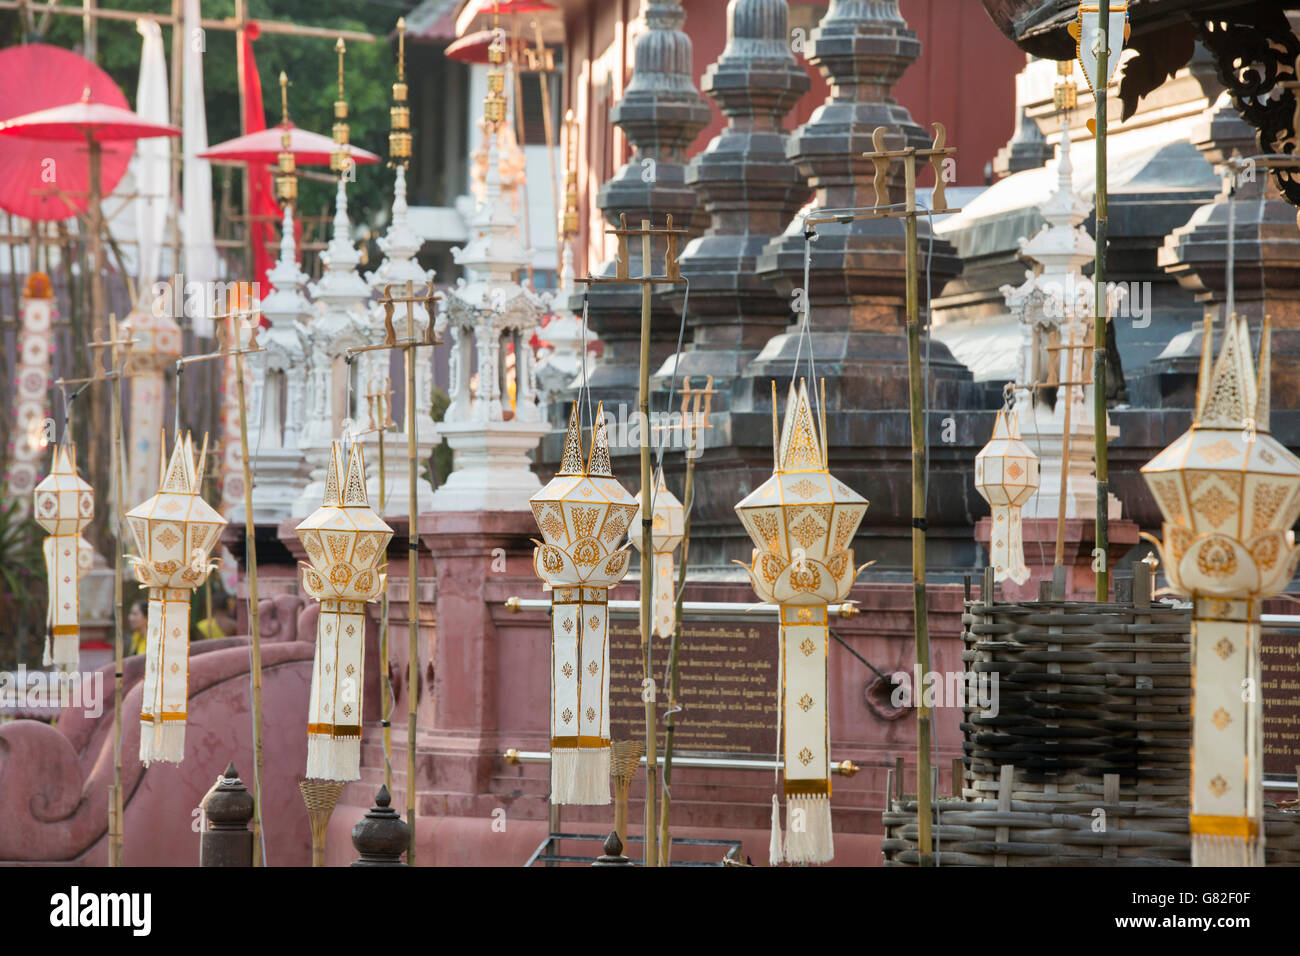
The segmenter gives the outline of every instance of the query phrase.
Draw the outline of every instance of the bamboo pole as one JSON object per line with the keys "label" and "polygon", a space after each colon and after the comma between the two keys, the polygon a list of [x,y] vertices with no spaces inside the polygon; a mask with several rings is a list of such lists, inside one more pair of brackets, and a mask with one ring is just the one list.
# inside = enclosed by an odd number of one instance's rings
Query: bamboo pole
{"label": "bamboo pole", "polygon": [[[114,639],[115,681],[113,733],[114,771],[113,784],[110,789],[110,832],[109,865],[115,867],[124,866],[124,839],[122,761],[122,715],[124,636],[122,624],[124,596],[122,565],[125,548],[122,462],[124,458],[122,446],[123,438],[119,377],[111,380],[111,408],[113,437],[111,445],[112,455],[114,509],[117,523],[116,544],[118,553],[114,561]],[[120,372],[114,358],[114,369]]]}
{"label": "bamboo pole", "polygon": [[[918,281],[919,277],[918,246],[915,196],[916,181],[915,163],[910,156],[904,159],[907,210],[911,214],[904,216],[906,253],[906,298],[912,469],[912,566],[916,665],[921,676],[930,673],[930,660],[926,582],[926,501],[925,476],[926,466],[924,398],[921,371]],[[917,695],[918,833],[918,850],[922,867],[932,865],[931,846],[931,712],[922,695]]]}
{"label": "bamboo pole", "polygon": [[1109,493],[1106,415],[1107,411],[1107,371],[1106,336],[1108,320],[1108,306],[1106,284],[1106,253],[1108,226],[1107,162],[1107,92],[1110,2],[1098,2],[1099,34],[1095,89],[1096,182],[1095,253],[1094,281],[1095,305],[1093,364],[1096,504],[1095,547],[1098,552],[1094,564],[1097,568],[1095,598],[1099,603],[1109,599],[1108,538],[1108,509]]}
{"label": "bamboo pole", "polygon": [[[380,656],[382,669],[381,692],[381,720],[385,764],[384,781],[391,795],[392,789],[391,737],[391,712],[392,704],[389,677],[389,599],[387,587],[384,587],[381,600],[380,639]],[[388,396],[384,395],[380,400],[384,403],[378,422],[378,463],[380,515],[386,515],[386,468],[384,435],[387,419],[387,406]],[[382,558],[380,573],[386,576],[388,563],[386,550]]]}
{"label": "bamboo pole", "polygon": [[640,462],[642,501],[642,534],[640,588],[640,633],[646,696],[645,706],[647,773],[644,826],[644,864],[651,868],[659,864],[657,845],[657,815],[655,811],[657,764],[657,720],[655,695],[652,682],[651,607],[654,559],[652,535],[652,482],[650,466],[649,407],[650,323],[651,315],[652,285],[648,280],[651,275],[651,224],[649,220],[641,220],[642,292],[640,338],[639,386],[638,405],[641,425]]}
{"label": "bamboo pole", "polygon": [[[417,695],[419,674],[418,601],[418,515],[417,492],[418,462],[415,402],[415,375],[416,348],[412,344],[404,350],[406,368],[406,404],[405,423],[407,435],[408,470],[408,574],[409,578],[408,609],[408,722],[407,745],[406,811],[409,834],[407,861],[409,866],[416,866],[417,843],[416,820],[416,761]],[[408,303],[407,338],[413,342],[415,338],[415,322]],[[430,328],[434,320],[433,315],[429,314]],[[408,300],[412,294],[408,283]]]}
{"label": "bamboo pole", "polygon": [[[675,601],[675,626],[669,649],[669,693],[665,732],[665,748],[663,766],[663,791],[659,840],[661,866],[670,866],[671,844],[670,822],[671,785],[675,736],[675,717],[678,707],[677,701],[680,688],[679,679],[679,646],[683,624],[683,603],[689,553],[691,515],[693,503],[694,467],[698,448],[691,447],[687,454],[683,504],[683,527],[682,548]],[[693,445],[700,439],[695,432]]]}
{"label": "bamboo pole", "polygon": [[[261,827],[262,796],[261,787],[263,763],[262,684],[258,585],[254,514],[252,500],[252,479],[245,396],[244,355],[238,328],[234,327],[229,340],[235,352],[241,454],[244,489],[246,545],[246,570],[249,594],[249,621],[252,665],[252,716],[254,728],[254,808],[252,825],[255,847],[254,866],[265,865]],[[209,634],[213,623],[209,620]]]}
{"label": "bamboo pole", "polygon": [[1076,346],[1075,332],[1072,325],[1066,354],[1069,371],[1066,384],[1062,386],[1061,394],[1065,402],[1063,422],[1061,469],[1054,560],[1054,567],[1064,567],[1064,544],[1072,438],[1072,419],[1074,364],[1074,353]]}

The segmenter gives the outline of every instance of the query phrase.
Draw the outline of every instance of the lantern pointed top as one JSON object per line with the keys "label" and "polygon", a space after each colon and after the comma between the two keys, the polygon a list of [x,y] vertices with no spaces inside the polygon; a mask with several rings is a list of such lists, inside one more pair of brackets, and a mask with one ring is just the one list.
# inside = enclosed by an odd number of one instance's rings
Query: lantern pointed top
{"label": "lantern pointed top", "polygon": [[825,471],[827,467],[811,406],[805,379],[801,379],[797,389],[791,384],[784,421],[781,430],[775,471],[780,472],[805,471]]}
{"label": "lantern pointed top", "polygon": [[346,472],[342,491],[343,495],[342,506],[349,507],[369,508],[369,504],[365,478],[365,469],[360,445],[354,444],[349,452]]}
{"label": "lantern pointed top", "polygon": [[1257,397],[1254,417],[1256,431],[1270,432],[1271,404],[1271,322],[1266,314],[1261,332],[1261,336],[1256,393]]}
{"label": "lantern pointed top", "polygon": [[995,425],[992,436],[992,440],[1002,439],[1009,440],[1017,440],[1021,438],[1017,415],[1014,411],[1009,413],[1005,408],[998,410],[995,421]]}
{"label": "lantern pointed top", "polygon": [[55,449],[51,469],[51,474],[76,475],[75,446],[68,444],[58,444]]}
{"label": "lantern pointed top", "polygon": [[343,482],[342,472],[341,449],[339,444],[336,440],[331,446],[329,459],[326,470],[326,484],[322,501],[322,507],[337,507],[342,505],[342,494],[341,490]]}
{"label": "lantern pointed top", "polygon": [[178,437],[174,445],[159,489],[160,493],[169,492],[187,494],[197,494],[196,466],[194,460],[192,435],[187,432],[183,439]]}
{"label": "lantern pointed top", "polygon": [[580,429],[578,415],[578,405],[576,401],[572,407],[569,425],[566,436],[562,462],[557,476],[576,476],[585,474],[580,436]]}
{"label": "lantern pointed top", "polygon": [[607,477],[612,477],[608,437],[606,424],[603,415],[603,402],[597,405],[592,441],[586,473],[590,476]]}
{"label": "lantern pointed top", "polygon": [[[1260,360],[1260,378],[1256,377],[1255,364],[1251,356],[1249,328],[1244,319],[1231,315],[1225,328],[1220,351],[1207,380],[1206,373],[1211,364],[1212,322],[1207,318],[1203,340],[1199,398],[1194,428],[1241,429],[1253,420],[1256,430],[1267,431],[1268,394],[1266,389],[1261,403],[1259,389],[1260,382],[1267,382],[1270,360],[1267,325],[1263,333]],[[1259,414],[1262,410],[1265,414],[1262,428]]]}

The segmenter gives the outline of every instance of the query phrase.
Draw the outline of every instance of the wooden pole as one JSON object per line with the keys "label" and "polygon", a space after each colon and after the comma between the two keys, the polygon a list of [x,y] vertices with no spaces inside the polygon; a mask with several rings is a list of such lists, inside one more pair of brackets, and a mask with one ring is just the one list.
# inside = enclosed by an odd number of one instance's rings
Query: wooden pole
{"label": "wooden pole", "polygon": [[[409,526],[408,531],[408,569],[409,583],[408,606],[408,709],[406,809],[409,838],[407,864],[415,867],[417,850],[416,812],[416,761],[417,695],[419,675],[418,600],[418,515],[417,492],[418,463],[415,393],[415,364],[417,352],[413,344],[405,348],[406,376],[406,403],[405,424],[407,433]],[[415,339],[414,316],[408,301],[407,339],[413,343]],[[414,294],[408,280],[407,299]],[[430,313],[429,322],[434,320]]]}
{"label": "wooden pole", "polygon": [[[252,716],[254,728],[254,808],[252,829],[255,843],[254,867],[264,865],[261,829],[263,748],[262,705],[262,678],[257,565],[254,516],[252,500],[252,479],[245,396],[244,359],[238,326],[233,328],[229,340],[235,350],[238,406],[244,493],[246,542],[246,563],[249,594],[249,619],[252,665]],[[213,624],[209,620],[209,634]]]}
{"label": "wooden pole", "polygon": [[1106,255],[1108,224],[1107,167],[1107,92],[1110,1],[1098,2],[1099,33],[1095,88],[1096,187],[1094,290],[1095,294],[1093,363],[1096,508],[1095,547],[1100,554],[1095,556],[1096,576],[1095,600],[1102,603],[1109,599],[1108,538],[1108,505],[1109,495],[1106,415],[1107,411],[1107,388],[1106,339],[1108,316],[1106,281]]}
{"label": "wooden pole", "polygon": [[1074,353],[1076,346],[1075,332],[1071,326],[1068,348],[1065,352],[1069,371],[1061,391],[1065,404],[1063,422],[1061,468],[1054,560],[1054,567],[1064,567],[1064,545],[1070,461],[1071,461],[1073,388],[1074,374]]}
{"label": "wooden pole", "polygon": [[104,312],[103,285],[104,256],[102,241],[101,178],[101,148],[92,131],[87,131],[89,165],[89,195],[87,209],[91,276],[90,289],[91,301],[90,306],[92,329],[99,329]]}
{"label": "wooden pole", "polygon": [[[921,371],[919,304],[918,288],[919,272],[915,188],[915,162],[910,155],[904,158],[907,210],[909,214],[904,217],[906,252],[906,297],[912,468],[912,565],[916,666],[921,679],[930,672],[930,660],[926,582],[926,496],[925,479],[926,463],[924,398]],[[931,853],[931,711],[918,691],[915,702],[917,712],[918,816],[918,850],[922,867],[933,865]]]}
{"label": "wooden pole", "polygon": [[[385,764],[384,781],[391,795],[392,789],[391,737],[391,714],[392,704],[389,677],[389,598],[386,586],[381,597],[380,640],[380,656],[382,669],[381,690],[381,721]],[[385,410],[380,416],[378,424],[378,470],[380,494],[380,516],[384,516],[386,512],[386,469],[384,431],[387,418],[386,405],[389,396],[385,395],[379,400],[385,403]],[[387,551],[382,558],[381,574],[387,574]]]}
{"label": "wooden pole", "polygon": [[[660,853],[660,865],[669,867],[671,850],[670,818],[672,763],[675,735],[675,716],[679,691],[679,647],[683,625],[684,588],[687,572],[695,461],[699,448],[693,447],[687,449],[683,507],[684,517],[681,553],[675,602],[675,626],[669,649],[669,665],[670,679],[665,734],[662,807],[659,839]],[[699,438],[697,433],[694,440],[698,442]]]}
{"label": "wooden pole", "polygon": [[[117,522],[116,545],[118,553],[114,561],[114,639],[115,682],[113,732],[114,776],[110,794],[110,829],[109,866],[123,867],[124,841],[122,766],[122,715],[124,636],[122,624],[123,620],[124,587],[122,566],[125,548],[122,462],[124,458],[122,447],[123,435],[120,394],[120,377],[111,380],[111,408],[113,437],[111,445],[112,459],[114,508]],[[121,372],[114,359],[114,370]]]}
{"label": "wooden pole", "polygon": [[643,659],[643,681],[647,692],[645,704],[647,779],[644,825],[644,864],[649,867],[658,866],[656,797],[657,775],[657,734],[656,695],[653,691],[651,632],[651,603],[654,580],[653,576],[654,558],[652,535],[653,518],[651,512],[652,480],[650,467],[649,402],[650,328],[652,295],[651,272],[651,224],[649,220],[641,220],[642,289],[638,405],[642,430],[640,448],[642,539],[640,585],[640,634]]}

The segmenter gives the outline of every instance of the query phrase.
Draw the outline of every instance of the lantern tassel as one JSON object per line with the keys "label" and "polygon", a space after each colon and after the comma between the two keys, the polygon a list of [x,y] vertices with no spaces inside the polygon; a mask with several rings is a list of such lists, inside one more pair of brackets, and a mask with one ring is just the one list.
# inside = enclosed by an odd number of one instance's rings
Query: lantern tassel
{"label": "lantern tassel", "polygon": [[790,863],[828,863],[834,856],[830,801],[826,795],[789,795],[787,799],[787,827],[786,856]]}
{"label": "lantern tassel", "polygon": [[775,866],[780,864],[784,861],[783,844],[783,837],[781,829],[779,797],[773,793],[772,800],[771,829],[769,847],[769,864]]}

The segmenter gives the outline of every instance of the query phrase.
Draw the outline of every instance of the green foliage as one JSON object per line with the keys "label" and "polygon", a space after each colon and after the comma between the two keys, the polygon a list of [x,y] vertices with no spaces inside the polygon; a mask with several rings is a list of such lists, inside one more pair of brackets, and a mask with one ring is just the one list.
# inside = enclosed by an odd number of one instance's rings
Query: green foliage
{"label": "green foliage", "polygon": [[[453,452],[444,438],[433,451],[432,460],[433,467],[436,473],[433,483],[435,487],[441,484],[451,472],[453,464]],[[443,421],[445,413],[450,404],[450,398],[447,392],[435,386],[432,390],[431,415],[434,421],[439,422]]]}
{"label": "green foliage", "polygon": [[39,667],[47,600],[47,590],[43,549],[44,531],[32,518],[23,515],[16,500],[0,503],[0,623],[0,665],[0,669],[9,669],[21,663]]}
{"label": "green foliage", "polygon": [[[247,0],[249,18],[369,32],[381,39],[373,43],[348,41],[345,62],[345,95],[349,103],[350,141],[385,157],[387,153],[388,109],[395,68],[395,51],[386,39],[398,19],[415,5],[401,0]],[[252,43],[262,87],[267,126],[280,122],[279,74],[282,69],[289,77],[289,111],[294,124],[331,136],[338,66],[333,39],[265,33]],[[209,143],[215,144],[241,135],[235,31],[205,30],[204,85]],[[142,40],[133,22],[100,20],[97,27],[98,65],[113,77],[134,107]],[[354,222],[374,222],[389,207],[392,173],[382,164],[359,167],[356,184],[349,187],[349,207]],[[43,42],[80,51],[83,38],[80,16],[53,16]],[[300,181],[300,207],[311,216],[333,206],[333,189],[325,183]],[[100,5],[121,10],[171,14],[170,0],[106,0]],[[0,45],[21,41],[21,23],[16,12],[0,13]],[[234,16],[234,0],[202,0],[204,19],[224,19]],[[164,25],[163,36],[170,68],[172,31]]]}

